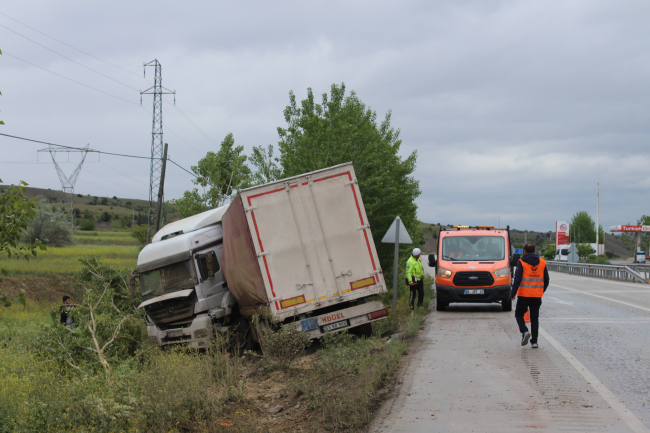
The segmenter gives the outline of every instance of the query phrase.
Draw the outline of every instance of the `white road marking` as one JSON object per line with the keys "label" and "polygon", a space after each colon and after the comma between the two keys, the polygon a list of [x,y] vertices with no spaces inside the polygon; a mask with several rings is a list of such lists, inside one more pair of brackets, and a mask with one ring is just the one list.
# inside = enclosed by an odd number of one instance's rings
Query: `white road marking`
{"label": "white road marking", "polygon": [[606,297],[583,291],[562,286],[555,284],[550,284],[552,286],[571,291],[591,296],[622,304],[628,306],[642,310],[650,312],[650,308],[643,307],[638,305]]}
{"label": "white road marking", "polygon": [[553,300],[557,303],[568,305],[573,305],[573,302],[564,301],[558,298],[552,297],[546,297]]}
{"label": "white road marking", "polygon": [[564,357],[581,375],[619,415],[635,433],[650,433],[643,423],[630,411],[625,406],[608,388],[581,363],[572,355],[558,342],[550,335],[540,327],[539,332],[552,346],[560,352]]}

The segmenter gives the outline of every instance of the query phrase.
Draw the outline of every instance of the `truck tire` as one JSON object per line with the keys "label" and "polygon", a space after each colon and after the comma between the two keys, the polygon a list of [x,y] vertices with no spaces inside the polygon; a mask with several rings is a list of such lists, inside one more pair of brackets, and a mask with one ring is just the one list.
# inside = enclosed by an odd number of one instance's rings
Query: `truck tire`
{"label": "truck tire", "polygon": [[448,303],[441,300],[440,298],[436,297],[436,311],[445,311],[445,310],[448,305]]}
{"label": "truck tire", "polygon": [[502,300],[502,309],[507,312],[512,311],[512,299]]}
{"label": "truck tire", "polygon": [[372,323],[368,322],[354,328],[350,329],[350,333],[356,336],[361,337],[369,338],[372,337],[373,333]]}

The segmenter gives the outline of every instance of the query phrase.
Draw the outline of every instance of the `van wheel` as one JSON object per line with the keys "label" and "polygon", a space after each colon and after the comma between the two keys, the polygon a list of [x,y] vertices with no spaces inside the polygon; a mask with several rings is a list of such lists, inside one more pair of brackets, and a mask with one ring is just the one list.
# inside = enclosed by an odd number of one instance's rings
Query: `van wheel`
{"label": "van wheel", "polygon": [[445,311],[445,309],[448,305],[448,303],[443,301],[442,302],[440,298],[436,298],[436,310],[439,311]]}
{"label": "van wheel", "polygon": [[506,312],[512,311],[512,299],[502,300],[502,307],[503,311],[508,311]]}

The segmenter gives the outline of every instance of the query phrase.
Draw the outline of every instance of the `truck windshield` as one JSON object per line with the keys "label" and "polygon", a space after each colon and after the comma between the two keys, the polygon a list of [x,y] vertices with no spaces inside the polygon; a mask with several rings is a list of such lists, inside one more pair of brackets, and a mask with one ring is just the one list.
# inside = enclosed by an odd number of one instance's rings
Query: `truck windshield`
{"label": "truck windshield", "polygon": [[144,300],[183,289],[192,288],[196,286],[196,277],[192,267],[192,260],[186,260],[146,272],[140,274],[142,294]]}
{"label": "truck windshield", "polygon": [[505,257],[505,242],[503,237],[493,236],[455,236],[442,238],[442,259],[449,261],[451,260],[456,261],[460,260],[464,261],[485,260],[503,260]]}

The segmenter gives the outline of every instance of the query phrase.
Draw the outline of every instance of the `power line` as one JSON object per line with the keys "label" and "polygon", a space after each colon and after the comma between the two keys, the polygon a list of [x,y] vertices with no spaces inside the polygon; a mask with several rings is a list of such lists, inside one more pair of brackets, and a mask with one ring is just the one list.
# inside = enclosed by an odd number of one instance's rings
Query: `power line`
{"label": "power line", "polygon": [[[58,147],[66,149],[75,150],[87,150],[82,148],[67,146],[36,140],[20,137],[2,133],[0,133],[0,136],[4,136],[17,139]],[[132,158],[141,159],[152,159],[149,157],[137,156],[100,151],[91,149],[87,149],[88,152],[108,155],[115,156]],[[167,160],[188,173],[195,177],[197,177],[195,174],[189,171],[167,157]],[[111,168],[110,166],[107,167]]]}
{"label": "power line", "polygon": [[100,161],[100,165],[101,164],[118,173],[125,177],[126,177],[142,185],[147,186],[146,184],[133,178],[129,176],[109,165],[105,163]]}
{"label": "power line", "polygon": [[188,173],[194,177],[198,177],[197,175],[192,172],[189,171],[176,163],[170,159],[168,158],[167,160],[173,164],[180,168],[184,171]]}
{"label": "power line", "polygon": [[102,73],[80,63],[72,59],[49,48],[21,34],[1,24],[0,26],[11,32],[16,34],[52,52],[53,53],[58,55],[70,61],[91,71],[95,73],[111,80],[117,83],[127,87],[134,90],[138,91],[140,90],[126,84],[112,78]]}
{"label": "power line", "polygon": [[88,85],[82,83],[42,67],[25,60],[14,55],[5,52],[3,54],[7,55],[21,61],[55,75],[85,87],[96,91],[115,98],[137,105],[137,103],[120,97],[103,91]]}
{"label": "power line", "polygon": [[75,47],[57,39],[42,32],[7,15],[1,12],[0,14],[24,26],[53,40],[69,47],[73,49],[91,57],[102,62],[124,71],[140,77],[139,74],[116,65],[95,56],[91,54],[85,52]]}

